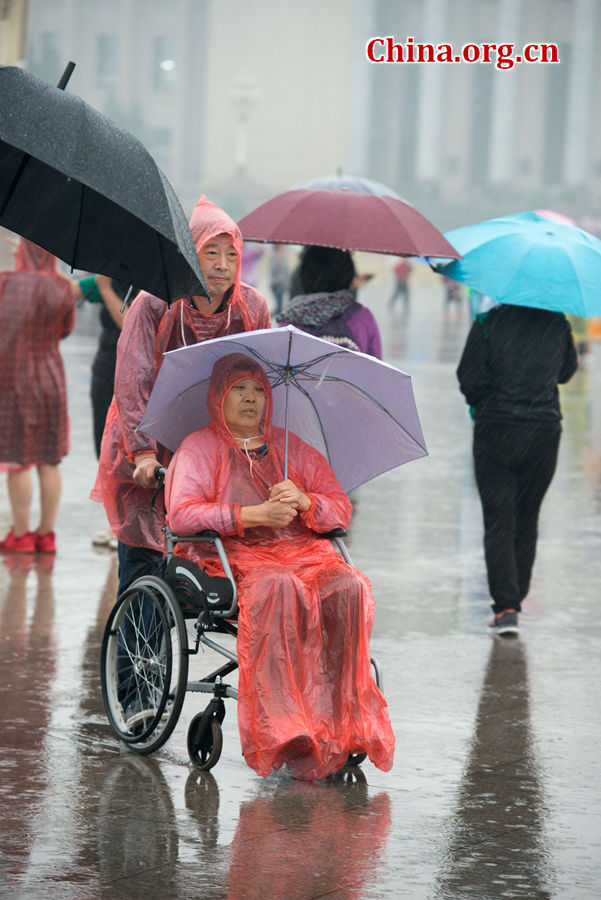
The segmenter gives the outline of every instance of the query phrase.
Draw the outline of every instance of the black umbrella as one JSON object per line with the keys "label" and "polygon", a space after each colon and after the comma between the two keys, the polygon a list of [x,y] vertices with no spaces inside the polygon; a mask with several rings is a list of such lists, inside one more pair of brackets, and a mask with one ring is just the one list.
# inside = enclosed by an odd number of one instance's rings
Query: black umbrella
{"label": "black umbrella", "polygon": [[[143,144],[79,98],[51,85],[16,67],[0,66],[0,224],[40,245],[75,268],[103,274],[134,285],[170,302],[184,296],[209,295],[188,223],[174,190]],[[66,69],[61,86],[69,79]]]}

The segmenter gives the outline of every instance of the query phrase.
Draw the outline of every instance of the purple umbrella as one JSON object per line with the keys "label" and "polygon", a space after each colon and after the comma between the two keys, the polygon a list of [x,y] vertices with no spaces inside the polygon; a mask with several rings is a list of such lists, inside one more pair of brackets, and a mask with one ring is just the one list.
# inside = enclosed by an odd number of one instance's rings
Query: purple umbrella
{"label": "purple umbrella", "polygon": [[260,362],[268,376],[273,390],[273,424],[294,433],[321,452],[331,465],[344,490],[348,492],[384,472],[427,454],[415,403],[410,376],[401,370],[363,354],[346,349],[288,326],[222,337],[166,353],[139,429],[174,451],[187,435],[209,424],[206,396],[214,362],[228,353],[240,352]]}

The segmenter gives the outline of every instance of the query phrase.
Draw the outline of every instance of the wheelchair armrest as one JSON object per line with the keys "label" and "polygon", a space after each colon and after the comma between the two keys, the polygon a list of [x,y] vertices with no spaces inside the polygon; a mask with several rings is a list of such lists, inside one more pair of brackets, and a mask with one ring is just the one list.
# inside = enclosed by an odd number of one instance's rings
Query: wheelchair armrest
{"label": "wheelchair armrest", "polygon": [[351,557],[347,548],[344,543],[343,538],[346,537],[347,533],[344,529],[339,527],[324,533],[313,532],[316,537],[330,540],[332,543],[338,550],[345,562],[352,566],[353,564]]}
{"label": "wheelchair armrest", "polygon": [[218,532],[211,530],[206,530],[201,532],[190,535],[182,536],[174,536],[174,541],[178,543],[211,540],[221,537]]}
{"label": "wheelchair armrest", "polygon": [[319,538],[333,540],[337,538],[342,538],[346,537],[347,533],[343,528],[336,528],[326,532],[322,533],[318,532],[314,532],[315,536]]}
{"label": "wheelchair armrest", "polygon": [[225,576],[231,583],[233,596],[231,606],[229,610],[223,612],[223,617],[227,618],[237,613],[237,592],[236,585],[219,532],[212,530],[207,530],[189,535],[182,536],[174,534],[167,525],[163,528],[167,538],[168,559],[170,557],[174,547],[177,543],[212,541],[218,554],[224,570]]}

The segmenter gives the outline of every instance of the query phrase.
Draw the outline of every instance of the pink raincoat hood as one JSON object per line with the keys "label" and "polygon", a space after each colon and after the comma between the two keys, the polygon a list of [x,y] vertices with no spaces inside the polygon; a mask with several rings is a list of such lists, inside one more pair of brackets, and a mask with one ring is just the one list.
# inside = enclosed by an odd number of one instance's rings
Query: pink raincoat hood
{"label": "pink raincoat hood", "polygon": [[241,233],[235,221],[223,210],[207,199],[205,195],[201,195],[192,213],[190,220],[190,227],[197,252],[209,241],[221,234],[225,234],[230,237],[238,255],[238,263],[236,275],[231,294],[230,302],[234,302],[240,298],[241,264],[243,242]]}
{"label": "pink raincoat hood", "polygon": [[41,247],[21,237],[19,244],[15,260],[15,271],[32,271],[52,273],[56,272],[57,261],[56,257]]}
{"label": "pink raincoat hood", "polygon": [[271,437],[272,411],[272,393],[270,383],[264,370],[255,360],[241,353],[232,353],[216,361],[213,367],[207,395],[207,406],[211,420],[211,426],[231,445],[238,446],[225,420],[223,407],[226,396],[236,383],[245,378],[250,378],[258,382],[265,392],[266,400],[262,421],[262,434],[267,442]]}

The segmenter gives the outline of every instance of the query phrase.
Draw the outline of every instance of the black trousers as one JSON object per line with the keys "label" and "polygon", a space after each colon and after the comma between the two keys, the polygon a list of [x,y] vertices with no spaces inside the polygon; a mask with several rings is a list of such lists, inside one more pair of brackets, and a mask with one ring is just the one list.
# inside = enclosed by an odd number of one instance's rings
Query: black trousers
{"label": "black trousers", "polygon": [[148,548],[129,546],[118,540],[118,580],[118,596],[135,580],[144,575],[153,575],[157,573],[165,556],[159,551]]}
{"label": "black trousers", "polygon": [[93,414],[94,439],[97,457],[99,459],[102,438],[108,411],[112,401],[115,375],[116,357],[107,353],[97,353],[96,357],[92,366],[92,372],[90,392]]}
{"label": "black trousers", "polygon": [[475,426],[473,448],[476,480],[481,501],[484,521],[484,546],[489,588],[495,613],[508,609],[520,610],[522,601],[528,593],[536,551],[539,512],[546,492],[552,480],[556,467],[561,430],[560,423],[538,423],[508,424],[497,422],[477,422]]}

